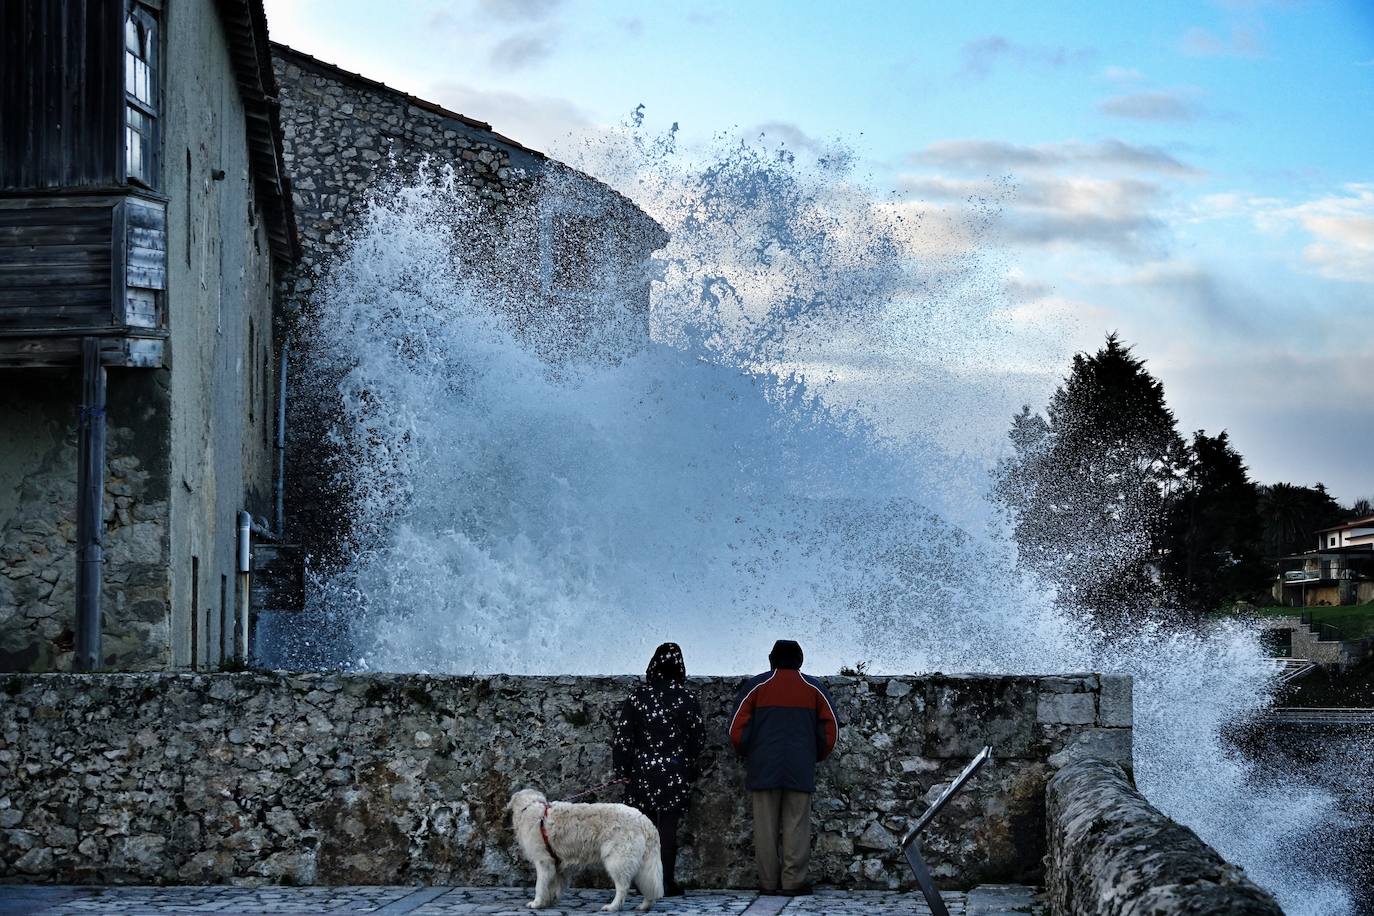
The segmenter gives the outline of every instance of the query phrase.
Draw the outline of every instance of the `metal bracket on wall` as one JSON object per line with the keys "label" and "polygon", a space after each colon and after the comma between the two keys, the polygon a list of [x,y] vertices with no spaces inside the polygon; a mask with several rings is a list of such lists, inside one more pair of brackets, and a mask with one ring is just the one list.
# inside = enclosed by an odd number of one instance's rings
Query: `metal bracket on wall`
{"label": "metal bracket on wall", "polygon": [[902,849],[933,916],[949,916],[948,910],[921,855],[920,836],[925,829],[949,801],[963,789],[981,767],[991,759],[992,751],[991,746],[985,746],[920,817],[901,842]]}

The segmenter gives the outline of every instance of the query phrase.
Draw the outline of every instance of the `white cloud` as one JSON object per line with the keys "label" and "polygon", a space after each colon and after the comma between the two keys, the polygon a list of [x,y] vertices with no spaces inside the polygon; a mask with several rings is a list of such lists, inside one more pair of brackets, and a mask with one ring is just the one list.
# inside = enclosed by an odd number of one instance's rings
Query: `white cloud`
{"label": "white cloud", "polygon": [[539,21],[547,18],[563,4],[563,0],[478,0],[477,7],[478,14],[506,21]]}
{"label": "white cloud", "polygon": [[539,63],[552,55],[556,41],[556,36],[550,32],[521,31],[503,38],[492,47],[489,53],[489,58],[493,65],[507,70],[522,69]]}
{"label": "white cloud", "polygon": [[1250,196],[1234,193],[1218,193],[1202,198],[1193,209],[1192,221],[1222,218],[1248,217],[1259,231],[1277,235],[1297,229],[1306,233],[1311,240],[1302,250],[1302,262],[1318,275],[1332,279],[1374,284],[1374,183],[1352,183],[1344,186],[1343,193],[1334,193],[1297,203],[1269,197]]}
{"label": "white cloud", "polygon": [[961,51],[963,61],[961,72],[964,76],[984,78],[997,66],[1004,63],[1024,68],[1032,66],[1055,69],[1091,61],[1097,53],[1091,48],[1068,48],[1061,46],[1047,46],[1022,44],[998,35],[994,35],[965,43]]}
{"label": "white cloud", "polygon": [[1143,73],[1137,69],[1112,65],[1105,68],[1102,72],[1102,77],[1110,81],[1126,83],[1140,82],[1144,79]]}
{"label": "white cloud", "polygon": [[1205,57],[1227,56],[1256,57],[1264,56],[1265,51],[1264,44],[1259,29],[1246,25],[1233,25],[1227,35],[1219,35],[1206,29],[1196,27],[1188,29],[1181,38],[1179,43],[1182,51],[1190,56]]}
{"label": "white cloud", "polygon": [[992,237],[1007,244],[1025,247],[1066,247],[1105,248],[1131,258],[1152,249],[1162,224],[1155,211],[1166,195],[1161,185],[1133,178],[1043,175],[1015,181],[958,179],[941,176],[903,175],[898,186],[925,201],[997,208],[997,217],[991,221]]}
{"label": "white cloud", "polygon": [[1179,175],[1198,174],[1198,170],[1158,147],[1127,143],[1111,137],[1095,143],[1073,141],[1032,145],[1023,145],[991,140],[956,139],[938,141],[908,156],[913,164],[980,172],[1092,167],[1147,171]]}
{"label": "white cloud", "polygon": [[490,123],[496,131],[510,137],[527,146],[548,152],[600,131],[592,116],[572,102],[558,97],[526,95],[504,90],[488,90],[454,82],[441,82],[432,86],[427,98],[470,117]]}
{"label": "white cloud", "polygon": [[1374,284],[1374,184],[1351,184],[1345,186],[1346,194],[1327,196],[1273,212],[1272,217],[1294,221],[1312,236],[1313,241],[1303,249],[1303,259],[1321,275],[1329,278]]}
{"label": "white cloud", "polygon": [[1151,121],[1194,121],[1204,114],[1203,108],[1190,97],[1193,93],[1185,90],[1140,92],[1110,97],[1100,102],[1099,111],[1114,117]]}

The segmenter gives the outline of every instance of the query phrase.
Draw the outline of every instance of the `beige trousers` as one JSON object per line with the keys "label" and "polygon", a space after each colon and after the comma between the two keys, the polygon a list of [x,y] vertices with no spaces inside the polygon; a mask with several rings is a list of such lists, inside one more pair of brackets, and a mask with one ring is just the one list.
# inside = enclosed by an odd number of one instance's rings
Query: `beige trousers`
{"label": "beige trousers", "polygon": [[761,888],[767,890],[795,890],[805,885],[810,853],[810,793],[778,789],[751,791],[753,810],[754,840],[757,866]]}

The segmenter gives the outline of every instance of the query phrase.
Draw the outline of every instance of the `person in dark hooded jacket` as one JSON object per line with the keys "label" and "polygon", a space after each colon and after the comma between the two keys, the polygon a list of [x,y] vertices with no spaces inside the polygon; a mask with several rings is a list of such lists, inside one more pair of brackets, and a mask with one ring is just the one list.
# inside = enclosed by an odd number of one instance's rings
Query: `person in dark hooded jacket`
{"label": "person in dark hooded jacket", "polygon": [[698,776],[698,760],[704,745],[704,727],[699,703],[686,686],[685,665],[680,647],[673,642],[660,645],[647,668],[645,680],[621,706],[614,724],[612,746],[615,776],[628,780],[625,802],[644,812],[659,829],[665,892],[668,897],[682,894],[675,878],[678,825],[688,805],[691,785]]}
{"label": "person in dark hooded jacket", "polygon": [[756,859],[762,893],[794,896],[809,893],[806,875],[810,854],[810,812],[817,763],[826,759],[835,748],[839,725],[830,695],[819,679],[800,673],[804,655],[798,642],[778,639],[769,656],[770,670],[747,681],[738,693],[730,724],[730,739],[736,751],[747,759],[746,786],[751,795]]}

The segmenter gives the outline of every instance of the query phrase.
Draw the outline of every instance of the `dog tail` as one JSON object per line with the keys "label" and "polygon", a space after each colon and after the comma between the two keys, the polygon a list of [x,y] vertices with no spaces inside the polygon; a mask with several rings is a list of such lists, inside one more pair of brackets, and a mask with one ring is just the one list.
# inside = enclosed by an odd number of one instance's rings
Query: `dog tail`
{"label": "dog tail", "polygon": [[661,852],[661,842],[657,829],[650,825],[648,841],[635,878],[635,884],[645,899],[647,905],[664,897],[663,874]]}

